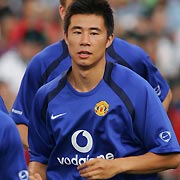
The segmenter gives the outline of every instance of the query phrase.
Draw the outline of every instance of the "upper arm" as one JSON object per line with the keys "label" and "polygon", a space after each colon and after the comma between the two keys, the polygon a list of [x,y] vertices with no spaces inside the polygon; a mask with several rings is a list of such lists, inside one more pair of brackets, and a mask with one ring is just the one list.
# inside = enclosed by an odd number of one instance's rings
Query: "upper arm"
{"label": "upper arm", "polygon": [[39,59],[35,58],[33,59],[32,59],[28,66],[22,79],[20,87],[17,95],[12,108],[10,115],[14,120],[16,124],[24,124],[28,126],[29,121],[30,117],[30,113],[32,106],[32,102],[35,94],[41,85],[40,86],[41,72],[40,68],[38,69],[37,67],[41,67]]}
{"label": "upper arm", "polygon": [[46,164],[48,161],[48,159],[54,145],[54,141],[52,137],[51,135],[50,137],[51,132],[51,128],[50,130],[49,125],[46,121],[46,112],[43,112],[45,116],[45,120],[42,116],[42,110],[44,106],[44,102],[46,98],[46,93],[42,90],[44,89],[40,88],[34,98],[32,108],[31,117],[31,121],[29,122],[28,131],[28,139],[29,147],[30,161],[37,161]]}
{"label": "upper arm", "polygon": [[27,139],[28,135],[28,126],[27,126],[24,124],[16,124],[16,126],[19,132],[22,143],[25,149],[28,149],[28,137]]}
{"label": "upper arm", "polygon": [[168,109],[172,99],[172,93],[170,89],[169,89],[168,93],[166,97],[162,103],[166,111],[168,111]]}
{"label": "upper arm", "polygon": [[164,108],[167,110],[171,101],[171,91],[169,86],[166,80],[158,69],[153,63],[151,59],[148,55],[144,50],[140,48],[139,50],[141,57],[140,55],[138,59],[137,57],[137,66],[135,65],[134,67],[140,72],[136,72],[139,74],[145,79],[146,79],[151,86],[154,90],[163,104]]}

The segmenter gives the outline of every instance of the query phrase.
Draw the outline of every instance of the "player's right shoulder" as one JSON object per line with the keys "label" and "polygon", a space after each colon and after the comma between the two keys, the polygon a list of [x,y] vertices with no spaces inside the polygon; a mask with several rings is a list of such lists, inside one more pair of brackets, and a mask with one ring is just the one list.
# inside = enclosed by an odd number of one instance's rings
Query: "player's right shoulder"
{"label": "player's right shoulder", "polygon": [[49,82],[41,86],[38,90],[35,96],[36,96],[35,99],[39,99],[36,101],[43,102],[45,98],[49,97],[53,97],[59,93],[64,87],[66,83],[67,77],[66,79],[67,73],[67,71],[63,72],[65,73],[62,73],[58,76]]}

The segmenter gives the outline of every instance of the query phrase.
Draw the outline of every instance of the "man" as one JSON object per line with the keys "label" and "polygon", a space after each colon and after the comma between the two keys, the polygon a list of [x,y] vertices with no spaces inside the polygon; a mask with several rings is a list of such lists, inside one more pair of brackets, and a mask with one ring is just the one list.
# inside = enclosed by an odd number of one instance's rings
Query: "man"
{"label": "man", "polygon": [[8,112],[1,97],[0,98],[0,175],[1,179],[26,180],[28,180],[28,173],[25,159],[24,155],[23,148],[19,134],[15,124],[13,120],[9,117]]}
{"label": "man", "polygon": [[32,118],[29,124],[29,137],[30,155],[31,161],[29,167],[30,175],[39,174],[43,180],[62,179],[74,180],[75,179],[103,179],[124,180],[130,179],[137,180],[143,179],[153,180],[157,179],[157,172],[171,168],[176,168],[180,161],[179,155],[180,149],[172,127],[167,115],[159,99],[150,85],[145,80],[129,69],[111,62],[106,61],[105,50],[112,44],[114,24],[112,11],[106,0],[78,0],[73,2],[67,11],[64,28],[65,38],[72,60],[72,66],[61,75],[39,89],[34,99],[32,110]]}
{"label": "man", "polygon": [[[23,78],[19,92],[17,96],[11,112],[11,116],[15,121],[19,130],[23,144],[26,149],[28,148],[27,136],[28,126],[29,120],[31,119],[30,114],[32,106],[32,102],[35,94],[40,87],[44,84],[50,81],[59,75],[63,71],[68,69],[71,65],[71,60],[69,54],[68,49],[64,40],[53,44],[46,48],[35,56],[31,61],[27,69]],[[159,97],[165,108],[167,111],[171,98],[171,92],[167,83],[160,74],[156,67],[152,63],[150,59],[146,53],[140,48],[118,38],[115,38],[111,46],[107,50],[106,57],[107,61],[114,62],[125,66],[131,69],[136,72],[148,81],[154,89]],[[66,9],[73,0],[61,0],[61,4],[59,10],[62,19],[64,19]]]}

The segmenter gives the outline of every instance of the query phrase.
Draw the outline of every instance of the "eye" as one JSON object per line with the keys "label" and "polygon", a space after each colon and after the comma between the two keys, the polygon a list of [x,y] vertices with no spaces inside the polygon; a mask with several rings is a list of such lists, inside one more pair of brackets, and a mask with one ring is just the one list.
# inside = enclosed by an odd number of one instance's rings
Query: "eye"
{"label": "eye", "polygon": [[90,34],[94,36],[100,34],[96,32],[90,32],[92,33]]}
{"label": "eye", "polygon": [[73,31],[73,34],[81,34],[81,32],[79,31]]}

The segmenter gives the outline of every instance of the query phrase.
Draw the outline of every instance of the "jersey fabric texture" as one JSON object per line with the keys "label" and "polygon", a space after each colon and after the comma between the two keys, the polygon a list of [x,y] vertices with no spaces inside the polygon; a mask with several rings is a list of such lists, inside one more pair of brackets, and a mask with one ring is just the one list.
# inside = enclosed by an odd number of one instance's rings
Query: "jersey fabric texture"
{"label": "jersey fabric texture", "polygon": [[7,109],[1,96],[0,97],[0,110],[8,114],[8,110]]}
{"label": "jersey fabric texture", "polygon": [[[28,119],[30,119],[30,113],[32,105],[32,101],[37,90],[44,84],[50,81],[56,77],[62,72],[68,69],[71,65],[71,61],[68,50],[64,40],[56,43],[49,46],[42,51],[33,58],[28,66],[24,76],[17,96],[11,111],[10,116],[15,120],[16,124],[24,124],[28,125]],[[169,86],[160,74],[156,67],[152,64],[151,60],[147,54],[139,47],[131,44],[119,38],[115,38],[112,45],[107,49],[106,57],[107,61],[109,61],[117,63],[127,67],[131,69],[147,80],[155,90],[161,100],[163,102],[169,90]]]}
{"label": "jersey fabric texture", "polygon": [[7,114],[1,111],[0,112],[0,179],[5,180],[28,180],[28,173],[25,159],[24,154],[23,148],[18,131],[14,122]]}
{"label": "jersey fabric texture", "polygon": [[[62,180],[78,180],[82,179],[77,170],[77,165],[94,158],[99,157],[107,159],[111,159],[136,155],[141,155],[147,152],[151,152],[159,154],[180,152],[179,145],[172,127],[165,111],[159,99],[150,85],[142,78],[132,71],[125,67],[109,62],[106,66],[104,77],[94,89],[89,92],[77,92],[70,84],[67,80],[67,74],[56,78],[40,88],[35,96],[31,115],[32,119],[29,124],[29,133],[30,157],[31,161],[37,161],[43,163],[48,164],[47,171],[47,180],[57,179]],[[157,179],[157,174],[139,175],[120,174],[110,179],[115,180],[153,180]]]}

